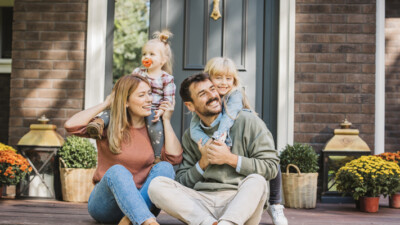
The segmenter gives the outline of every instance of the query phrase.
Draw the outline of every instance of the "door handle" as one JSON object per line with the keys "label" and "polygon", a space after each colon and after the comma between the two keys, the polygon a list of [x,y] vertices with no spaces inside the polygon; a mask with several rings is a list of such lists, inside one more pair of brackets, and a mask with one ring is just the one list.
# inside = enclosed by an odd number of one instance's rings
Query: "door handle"
{"label": "door handle", "polygon": [[213,10],[210,17],[214,19],[214,20],[218,20],[221,16],[222,17],[220,12],[219,5],[220,0],[213,0]]}

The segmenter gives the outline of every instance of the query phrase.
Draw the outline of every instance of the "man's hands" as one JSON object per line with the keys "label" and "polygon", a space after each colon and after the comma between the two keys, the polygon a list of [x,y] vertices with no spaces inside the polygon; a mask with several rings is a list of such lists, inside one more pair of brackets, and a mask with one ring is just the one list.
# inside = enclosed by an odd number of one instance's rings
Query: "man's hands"
{"label": "man's hands", "polygon": [[238,159],[238,156],[230,151],[230,148],[223,142],[215,140],[214,140],[210,139],[203,147],[201,144],[201,140],[197,143],[202,156],[199,162],[200,167],[204,170],[209,166],[207,165],[213,164],[220,165],[227,164],[233,167],[234,168],[236,168]]}

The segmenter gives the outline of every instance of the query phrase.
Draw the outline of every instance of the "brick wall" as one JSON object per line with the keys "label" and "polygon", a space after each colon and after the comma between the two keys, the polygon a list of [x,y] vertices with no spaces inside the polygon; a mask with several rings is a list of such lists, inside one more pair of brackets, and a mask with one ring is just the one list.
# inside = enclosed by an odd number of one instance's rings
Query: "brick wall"
{"label": "brick wall", "polygon": [[400,2],[395,0],[386,0],[386,21],[385,28],[386,50],[385,48],[386,55],[385,57],[386,77],[385,114],[385,118],[386,122],[385,127],[385,151],[392,152],[400,150],[400,29],[399,31],[400,23]]}
{"label": "brick wall", "polygon": [[346,117],[353,124],[353,128],[360,129],[360,135],[367,143],[372,150],[374,146],[374,134],[375,50],[375,27],[376,5],[375,0],[297,0],[296,6],[295,91],[295,128],[294,138],[296,142],[311,144],[317,152],[321,151],[326,143],[333,135],[333,130],[339,127],[339,123]]}
{"label": "brick wall", "polygon": [[22,136],[29,131],[30,124],[37,123],[37,118],[44,114],[50,119],[50,123],[57,125],[59,134],[66,135],[63,126],[66,119],[83,108],[84,86],[86,26],[87,16],[87,0],[48,0],[44,1],[38,0],[15,0],[14,10],[12,56],[9,133],[9,144],[15,145]]}

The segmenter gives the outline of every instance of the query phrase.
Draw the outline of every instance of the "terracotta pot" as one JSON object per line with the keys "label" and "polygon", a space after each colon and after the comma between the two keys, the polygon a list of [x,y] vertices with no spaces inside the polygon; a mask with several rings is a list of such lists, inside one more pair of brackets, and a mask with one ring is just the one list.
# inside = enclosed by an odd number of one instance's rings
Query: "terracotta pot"
{"label": "terracotta pot", "polygon": [[392,208],[400,208],[400,192],[396,193],[391,196],[389,196],[389,207]]}
{"label": "terracotta pot", "polygon": [[359,198],[360,202],[360,210],[364,212],[366,212],[373,213],[378,211],[379,207],[379,197],[361,197]]}

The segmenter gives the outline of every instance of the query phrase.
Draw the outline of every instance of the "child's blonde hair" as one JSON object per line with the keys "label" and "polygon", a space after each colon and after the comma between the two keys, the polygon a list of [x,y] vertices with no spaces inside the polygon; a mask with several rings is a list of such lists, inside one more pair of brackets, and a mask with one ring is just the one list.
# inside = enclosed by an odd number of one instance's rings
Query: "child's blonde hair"
{"label": "child's blonde hair", "polygon": [[[243,99],[242,97],[243,108],[252,110],[254,113],[254,111],[250,105],[249,101],[242,87],[241,88],[240,80],[235,63],[230,58],[222,57],[216,57],[211,59],[207,62],[207,63],[204,69],[204,72],[209,74],[209,75],[211,79],[212,80],[214,76],[223,74],[228,75],[228,74],[232,76],[233,78],[233,83],[234,87],[229,93],[225,94],[228,95],[233,91],[237,89],[242,93]],[[225,108],[227,115],[233,119],[235,119],[230,116],[227,108]],[[224,103],[225,107],[227,99],[223,97]]]}
{"label": "child's blonde hair", "polygon": [[173,35],[170,31],[166,30],[162,30],[164,31],[153,33],[152,37],[153,38],[146,42],[146,43],[143,47],[143,49],[146,45],[158,43],[156,44],[158,44],[162,43],[163,49],[161,49],[162,57],[166,58],[166,63],[160,68],[169,74],[172,75],[173,56],[172,51],[170,45],[168,41]]}

